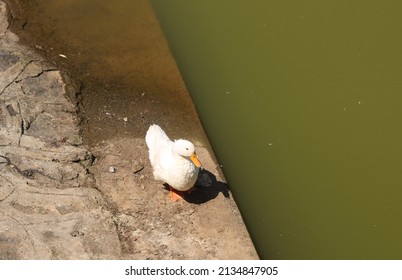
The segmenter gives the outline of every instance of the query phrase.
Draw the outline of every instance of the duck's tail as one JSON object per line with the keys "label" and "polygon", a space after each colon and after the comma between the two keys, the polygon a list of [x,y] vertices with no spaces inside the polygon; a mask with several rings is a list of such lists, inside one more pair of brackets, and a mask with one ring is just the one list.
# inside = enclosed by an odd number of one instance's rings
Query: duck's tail
{"label": "duck's tail", "polygon": [[149,150],[149,158],[151,162],[152,166],[154,164],[155,154],[158,149],[158,146],[162,146],[165,142],[170,141],[169,137],[166,134],[162,129],[161,127],[155,124],[154,124],[149,127],[149,128],[146,134],[145,140]]}

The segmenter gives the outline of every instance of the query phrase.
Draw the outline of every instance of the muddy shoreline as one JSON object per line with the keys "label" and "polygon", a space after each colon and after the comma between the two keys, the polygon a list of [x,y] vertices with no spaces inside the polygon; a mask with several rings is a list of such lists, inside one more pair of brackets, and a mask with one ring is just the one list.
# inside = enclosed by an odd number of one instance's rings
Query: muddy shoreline
{"label": "muddy shoreline", "polygon": [[[122,113],[116,112],[104,116],[120,123],[124,130],[112,130],[113,134],[101,139],[87,139],[98,134],[87,132],[98,115],[92,115],[79,101],[80,86],[60,66],[38,54],[38,50],[23,46],[16,35],[9,30],[9,11],[1,1],[0,22],[0,93],[1,115],[0,125],[0,259],[259,259],[235,202],[217,164],[194,108],[190,110],[193,128],[203,133],[188,134],[196,144],[199,156],[205,168],[198,181],[196,191],[179,202],[170,202],[168,194],[162,183],[153,180],[144,139],[144,128],[162,118],[157,114],[158,104],[142,108],[146,113],[144,118],[131,120],[128,126]],[[174,138],[180,136],[180,129],[168,126],[181,115],[173,115],[162,123]],[[187,105],[192,103],[188,93],[181,93]],[[136,120],[142,123],[136,130]],[[141,107],[148,103],[139,101]],[[106,120],[98,119],[99,125]],[[178,75],[178,83],[183,83]]]}

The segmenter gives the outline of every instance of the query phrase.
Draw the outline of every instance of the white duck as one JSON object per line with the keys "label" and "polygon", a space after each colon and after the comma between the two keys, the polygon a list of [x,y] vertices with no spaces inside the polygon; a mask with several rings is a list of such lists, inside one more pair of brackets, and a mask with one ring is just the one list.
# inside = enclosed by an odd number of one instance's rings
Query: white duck
{"label": "white duck", "polygon": [[191,142],[182,139],[171,141],[164,131],[159,126],[154,124],[149,127],[145,138],[149,151],[149,158],[153,169],[153,173],[155,180],[161,180],[167,183],[170,188],[170,195],[171,199],[176,201],[182,197],[182,192],[189,191],[194,185],[197,179],[201,164],[197,157],[194,146]]}

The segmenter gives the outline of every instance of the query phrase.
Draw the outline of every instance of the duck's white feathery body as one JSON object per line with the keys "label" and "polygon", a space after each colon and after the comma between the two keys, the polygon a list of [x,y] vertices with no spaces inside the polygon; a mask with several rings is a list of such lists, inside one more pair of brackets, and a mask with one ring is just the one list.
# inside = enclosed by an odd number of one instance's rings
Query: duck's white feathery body
{"label": "duck's white feathery body", "polygon": [[177,150],[178,142],[181,141],[185,143],[189,143],[190,147],[184,146],[185,150],[193,149],[192,153],[195,153],[193,144],[185,140],[180,140],[172,141],[160,127],[154,124],[149,127],[145,138],[149,151],[149,157],[153,170],[153,175],[156,180],[162,180],[178,191],[187,191],[193,187],[198,177],[199,169],[190,159],[189,156],[184,156],[178,153]]}

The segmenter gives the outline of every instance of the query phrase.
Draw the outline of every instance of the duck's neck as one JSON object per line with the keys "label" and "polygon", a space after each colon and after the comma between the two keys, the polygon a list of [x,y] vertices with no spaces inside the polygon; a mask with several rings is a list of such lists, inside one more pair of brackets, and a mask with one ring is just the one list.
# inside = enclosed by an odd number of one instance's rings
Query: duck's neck
{"label": "duck's neck", "polygon": [[181,163],[187,163],[192,164],[191,160],[187,157],[185,157],[179,154],[175,151],[173,146],[172,145],[171,152],[172,156],[176,159],[175,160]]}

